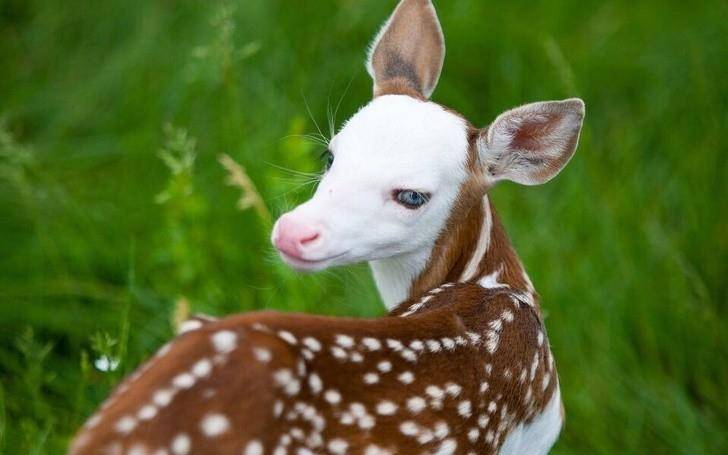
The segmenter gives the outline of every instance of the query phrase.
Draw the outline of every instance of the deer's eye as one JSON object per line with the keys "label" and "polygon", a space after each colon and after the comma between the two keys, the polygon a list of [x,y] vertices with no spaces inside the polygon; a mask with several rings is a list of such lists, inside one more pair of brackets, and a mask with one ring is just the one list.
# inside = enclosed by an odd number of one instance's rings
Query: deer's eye
{"label": "deer's eye", "polygon": [[323,161],[325,170],[328,171],[331,167],[333,163],[334,159],[334,156],[332,152],[328,150],[325,150],[321,155],[321,160]]}
{"label": "deer's eye", "polygon": [[394,194],[394,198],[398,203],[406,208],[414,210],[419,208],[429,201],[431,196],[429,193],[425,193],[412,190],[395,190]]}

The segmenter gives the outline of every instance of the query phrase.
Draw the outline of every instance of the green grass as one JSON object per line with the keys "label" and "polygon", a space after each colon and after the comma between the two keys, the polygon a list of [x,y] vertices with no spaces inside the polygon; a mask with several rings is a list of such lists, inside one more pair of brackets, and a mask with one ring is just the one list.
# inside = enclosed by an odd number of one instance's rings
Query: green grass
{"label": "green grass", "polygon": [[[212,2],[0,0],[0,451],[10,454],[62,453],[72,432],[120,379],[172,335],[175,315],[187,300],[192,310],[220,315],[263,308],[327,314],[370,316],[384,313],[365,266],[303,277],[278,264],[268,242],[270,219],[310,195],[305,179],[279,167],[315,172],[319,148],[299,136],[316,131],[305,104],[321,125],[343,95],[338,123],[370,98],[371,84],[362,67],[365,46],[394,3],[366,0]],[[447,1],[437,2],[449,45],[442,81],[433,98],[462,112],[480,126],[505,109],[523,102],[581,96],[589,110],[577,157],[557,180],[538,189],[504,185],[492,191],[495,203],[541,295],[560,374],[568,421],[554,454],[677,453],[728,453],[728,327],[726,190],[728,9],[725,2]],[[239,211],[240,188],[226,185],[227,172],[217,160],[224,152],[244,166],[266,205]],[[102,372],[95,366],[102,359],[121,362],[115,372]]]}

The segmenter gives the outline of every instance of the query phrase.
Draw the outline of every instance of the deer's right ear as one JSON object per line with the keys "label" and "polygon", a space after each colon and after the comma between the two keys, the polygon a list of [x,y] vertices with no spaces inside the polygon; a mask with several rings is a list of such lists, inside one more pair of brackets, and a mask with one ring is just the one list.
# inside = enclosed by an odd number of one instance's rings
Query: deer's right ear
{"label": "deer's right ear", "polygon": [[367,64],[367,69],[374,81],[374,96],[386,93],[409,90],[413,90],[428,99],[436,87],[443,64],[445,52],[444,39],[441,27],[431,0],[402,0],[392,15],[375,38],[370,48]]}

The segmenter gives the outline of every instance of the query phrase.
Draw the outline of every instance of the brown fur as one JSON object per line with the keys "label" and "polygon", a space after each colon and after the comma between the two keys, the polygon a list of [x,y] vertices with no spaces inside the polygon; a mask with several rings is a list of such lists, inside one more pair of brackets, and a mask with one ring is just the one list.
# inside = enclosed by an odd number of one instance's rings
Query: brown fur
{"label": "brown fur", "polygon": [[[403,308],[395,309],[390,317],[366,320],[273,313],[252,313],[216,321],[180,336],[164,356],[152,360],[141,375],[121,386],[126,390],[111,397],[96,426],[78,435],[85,443],[75,448],[74,454],[94,454],[140,447],[150,451],[168,447],[175,436],[183,432],[191,437],[192,453],[240,454],[250,440],[258,440],[268,453],[281,444],[281,437],[298,427],[305,434],[304,441],[290,441],[289,454],[296,447],[309,447],[316,453],[329,453],[325,444],[336,438],[348,441],[350,454],[362,453],[372,444],[395,453],[435,452],[446,439],[456,442],[457,452],[495,453],[512,427],[534,417],[550,398],[557,384],[545,336],[537,343],[544,326],[537,312],[505,290],[487,290],[472,284],[459,284],[437,294],[425,310],[407,318],[395,317]],[[130,433],[122,436],[113,427],[123,416],[136,415],[158,390],[166,388],[171,379],[203,358],[215,358],[210,337],[225,329],[238,334],[238,347],[190,389],[180,391],[169,405],[160,409],[156,417],[141,423]],[[400,341],[408,350],[412,342],[462,337],[468,344],[431,353],[427,347],[417,352],[416,362],[403,360],[401,350],[385,347],[371,352],[361,341],[368,336],[386,343],[387,338]],[[447,422],[448,434],[423,443],[402,433],[400,423],[409,420],[421,427],[434,429],[436,423]],[[229,417],[231,430],[213,438],[201,436],[199,424],[204,415],[213,411]],[[353,345],[345,351],[362,353],[362,362],[334,357],[329,351],[340,334],[352,336]],[[375,422],[371,428],[363,429],[356,423],[341,423],[352,403],[360,403]],[[502,319],[506,311],[514,316],[510,322],[501,322],[499,349],[490,354],[484,344],[490,322]],[[270,379],[281,369],[292,371],[301,388],[293,397],[288,395]],[[433,408],[427,386],[434,386],[446,390],[451,382],[462,388],[456,397],[446,393],[438,410]],[[296,410],[297,406],[309,407],[326,422],[320,432]],[[302,357],[305,336],[317,339],[323,347],[311,360]],[[423,397],[429,405],[417,414],[406,408],[408,398]],[[397,404],[394,415],[379,415],[375,409],[383,400]],[[324,390],[338,390],[342,402],[333,405],[324,399]],[[256,359],[252,350],[264,348],[272,355],[268,363]],[[322,390],[313,390],[308,383],[311,373],[321,377]],[[379,382],[367,385],[361,378],[368,372],[378,372]],[[414,381],[408,385],[397,379],[405,370],[414,372]],[[383,373],[375,366],[381,361],[390,361],[393,369]],[[467,400],[470,404],[469,416],[458,413],[458,405]],[[279,336],[281,329],[293,334],[296,342],[290,343]],[[480,435],[474,443],[468,439],[467,433],[476,427]],[[277,417],[274,403],[279,400],[285,404]],[[481,337],[478,343],[471,341],[469,333]],[[215,390],[215,395],[205,396],[205,390]],[[312,435],[320,433],[321,443]]]}
{"label": "brown fur", "polygon": [[374,72],[375,85],[374,92],[375,96],[396,91],[408,90],[421,94],[425,94],[433,89],[439,77],[444,57],[444,40],[436,14],[430,0],[402,0],[390,19],[388,26],[374,46],[371,56],[371,65]]}

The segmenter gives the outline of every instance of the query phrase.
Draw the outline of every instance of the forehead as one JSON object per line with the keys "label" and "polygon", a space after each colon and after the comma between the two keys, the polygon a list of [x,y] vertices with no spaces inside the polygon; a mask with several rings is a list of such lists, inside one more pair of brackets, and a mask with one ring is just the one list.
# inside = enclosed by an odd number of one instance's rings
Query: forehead
{"label": "forehead", "polygon": [[398,171],[432,175],[455,170],[464,170],[468,152],[467,123],[464,119],[434,103],[417,99],[404,95],[385,95],[376,98],[354,115],[332,140],[330,146],[338,161],[344,161],[361,166],[362,171],[374,166],[381,165],[380,173]]}

